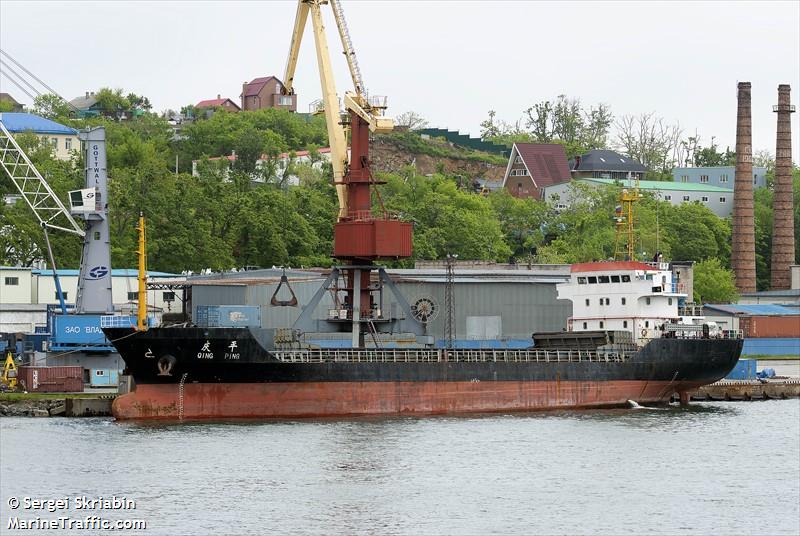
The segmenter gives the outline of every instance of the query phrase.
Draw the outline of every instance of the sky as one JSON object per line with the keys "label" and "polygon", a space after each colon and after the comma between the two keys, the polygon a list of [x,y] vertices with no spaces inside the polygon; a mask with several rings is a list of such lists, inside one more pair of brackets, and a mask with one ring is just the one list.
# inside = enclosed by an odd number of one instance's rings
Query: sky
{"label": "sky", "polygon": [[[607,2],[343,0],[342,4],[366,86],[371,94],[389,96],[389,116],[412,110],[426,118],[431,126],[456,130],[477,136],[489,110],[496,110],[498,119],[514,123],[533,104],[562,95],[580,99],[585,106],[607,103],[615,117],[653,112],[671,124],[679,123],[687,135],[699,134],[703,145],[735,146],[736,82],[752,82],[753,148],[774,153],[776,118],[771,107],[777,103],[777,84],[788,83],[793,87],[792,103],[797,105],[800,88],[800,2]],[[222,94],[239,103],[242,82],[264,75],[283,77],[296,8],[294,1],[37,2],[4,0],[0,4],[0,47],[68,100],[101,87],[114,87],[149,97],[156,111],[174,109]],[[301,49],[295,83],[301,112],[321,94],[310,20]],[[352,87],[329,7],[324,7],[338,93]],[[27,104],[29,100],[0,72],[0,89]],[[800,162],[799,123],[797,112],[792,117],[793,159]]]}

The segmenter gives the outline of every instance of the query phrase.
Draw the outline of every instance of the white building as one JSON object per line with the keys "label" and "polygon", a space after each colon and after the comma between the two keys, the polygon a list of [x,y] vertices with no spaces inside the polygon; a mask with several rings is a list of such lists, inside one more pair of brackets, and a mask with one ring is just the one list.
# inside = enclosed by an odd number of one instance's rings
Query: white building
{"label": "white building", "polygon": [[[310,151],[299,151],[279,154],[275,160],[275,171],[267,181],[263,173],[257,173],[253,180],[257,182],[273,182],[284,178],[288,186],[299,186],[299,177],[290,171],[287,176],[287,169],[292,165],[309,165],[314,169],[321,170],[324,164],[330,162],[330,148],[319,148],[315,155]],[[257,170],[263,170],[271,163],[268,155],[262,155],[255,163]],[[218,162],[222,160],[227,160],[230,166],[237,160],[235,152],[228,156],[207,158],[212,162]],[[198,166],[203,160],[192,160],[192,176],[198,176]],[[348,148],[348,159],[351,153]]]}
{"label": "white building", "polygon": [[573,301],[573,315],[569,320],[569,331],[590,331],[595,330],[630,331],[637,342],[642,343],[649,339],[660,337],[664,323],[680,323],[679,300],[685,299],[688,295],[678,292],[678,286],[666,262],[656,266],[634,261],[611,261],[575,264],[571,268],[570,282],[557,285],[558,298]]}
{"label": "white building", "polygon": [[[649,191],[653,193],[657,199],[669,202],[674,205],[685,203],[696,202],[707,207],[717,215],[724,218],[732,215],[734,194],[732,189],[707,184],[685,183],[662,181],[651,181],[643,180],[638,183],[641,192]],[[575,201],[576,190],[571,186],[575,183],[582,183],[593,187],[615,185],[622,187],[631,187],[634,182],[627,180],[596,178],[584,178],[551,185],[544,187],[544,199],[551,203],[558,209],[565,209]]]}
{"label": "white building", "polygon": [[0,113],[0,119],[5,127],[12,135],[16,135],[29,132],[38,136],[45,143],[50,145],[53,149],[53,155],[60,160],[69,160],[80,151],[81,146],[77,130],[31,113]]}

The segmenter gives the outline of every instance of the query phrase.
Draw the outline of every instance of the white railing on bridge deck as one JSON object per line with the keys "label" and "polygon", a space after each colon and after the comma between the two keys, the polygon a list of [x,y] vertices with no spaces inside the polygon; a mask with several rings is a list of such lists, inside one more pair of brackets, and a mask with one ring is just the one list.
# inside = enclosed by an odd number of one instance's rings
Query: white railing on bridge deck
{"label": "white railing on bridge deck", "polygon": [[137,320],[135,317],[124,315],[104,315],[100,317],[100,328],[137,328]]}

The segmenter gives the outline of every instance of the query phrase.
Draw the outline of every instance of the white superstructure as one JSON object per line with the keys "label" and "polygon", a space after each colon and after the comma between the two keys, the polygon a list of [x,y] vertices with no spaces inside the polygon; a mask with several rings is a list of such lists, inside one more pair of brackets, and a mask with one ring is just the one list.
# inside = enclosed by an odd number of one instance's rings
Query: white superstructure
{"label": "white superstructure", "polygon": [[656,263],[652,265],[634,261],[608,261],[576,264],[571,267],[570,282],[557,285],[558,298],[573,301],[573,314],[569,321],[569,331],[589,331],[596,330],[619,331],[630,331],[637,343],[643,344],[650,339],[660,337],[665,324],[692,323],[692,320],[682,319],[679,313],[679,300],[682,304],[688,296],[680,291],[668,263]]}

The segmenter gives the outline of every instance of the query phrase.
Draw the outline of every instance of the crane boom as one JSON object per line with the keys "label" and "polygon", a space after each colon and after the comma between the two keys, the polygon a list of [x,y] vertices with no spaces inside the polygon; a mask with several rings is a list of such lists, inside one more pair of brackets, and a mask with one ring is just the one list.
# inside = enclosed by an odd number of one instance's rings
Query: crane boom
{"label": "crane boom", "polygon": [[30,160],[4,125],[0,116],[0,164],[33,212],[42,227],[54,229],[72,233],[84,237],[85,232],[72,216]]}
{"label": "crane boom", "polygon": [[393,119],[383,116],[384,103],[371,103],[366,93],[352,43],[341,6],[338,0],[298,0],[298,4],[285,74],[284,84],[287,94],[294,94],[294,77],[304,30],[309,14],[312,20],[321,86],[323,107],[331,151],[331,162],[339,206],[339,219],[347,218],[349,201],[344,180],[348,164],[347,138],[340,112],[340,106],[332,70],[330,55],[321,8],[322,4],[330,3],[347,60],[355,92],[345,92],[344,99],[345,109],[363,119],[371,132],[390,132],[393,128]]}
{"label": "crane boom", "polygon": [[339,104],[331,64],[324,23],[320,7],[319,0],[311,0],[306,3],[309,6],[315,38],[317,56],[325,115],[331,153],[331,162],[333,170],[333,179],[336,189],[340,209],[339,218],[345,217],[347,213],[347,198],[343,179],[347,163],[347,145],[345,132],[341,122],[339,111]]}
{"label": "crane boom", "polygon": [[298,3],[291,43],[283,81],[286,94],[290,95],[294,93],[294,88],[293,84],[299,51],[309,11],[308,3],[300,1]]}
{"label": "crane boom", "polygon": [[329,0],[333,12],[337,27],[342,43],[343,49],[357,96],[366,96],[366,90],[358,63],[341,4],[338,0]]}

